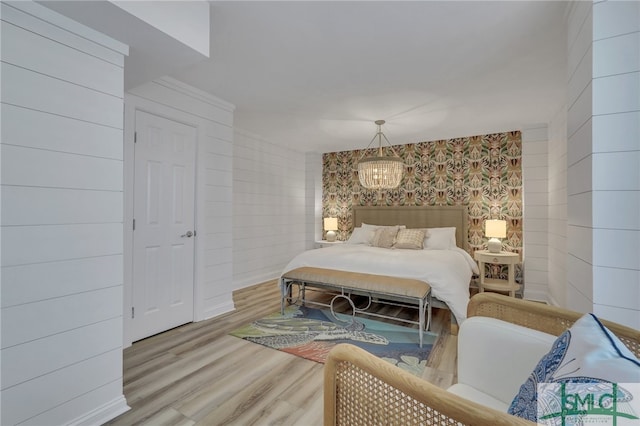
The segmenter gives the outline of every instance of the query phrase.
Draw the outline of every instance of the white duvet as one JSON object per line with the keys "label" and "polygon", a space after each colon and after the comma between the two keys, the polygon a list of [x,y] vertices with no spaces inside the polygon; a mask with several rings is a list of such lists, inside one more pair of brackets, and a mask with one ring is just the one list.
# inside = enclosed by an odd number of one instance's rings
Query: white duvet
{"label": "white duvet", "polygon": [[449,307],[460,325],[466,317],[466,311],[469,298],[469,285],[472,273],[478,271],[476,264],[467,252],[457,247],[449,250],[423,250],[389,249],[360,245],[343,244],[325,248],[306,251],[297,256],[287,264],[282,273],[298,268],[307,266],[398,277],[418,279],[430,283],[432,290],[432,295],[445,302]]}

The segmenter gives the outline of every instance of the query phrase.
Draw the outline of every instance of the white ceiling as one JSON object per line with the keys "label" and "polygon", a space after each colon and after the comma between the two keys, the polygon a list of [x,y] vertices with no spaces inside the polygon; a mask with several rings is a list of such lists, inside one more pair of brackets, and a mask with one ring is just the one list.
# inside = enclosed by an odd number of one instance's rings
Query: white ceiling
{"label": "white ceiling", "polygon": [[383,130],[392,144],[398,144],[519,129],[528,124],[545,123],[565,103],[566,63],[565,1],[508,1],[318,2],[212,2],[211,7],[211,58],[172,75],[178,79],[216,95],[236,105],[235,122],[238,127],[259,135],[269,141],[304,151],[324,152],[366,147],[375,133],[375,119],[386,119]]}
{"label": "white ceiling", "polygon": [[179,46],[177,42],[128,16],[107,1],[55,1],[45,0],[43,4],[132,46],[125,65],[125,88],[167,74],[237,105],[234,118],[236,126],[271,142],[303,151],[325,152],[366,147],[375,133],[375,119],[387,120],[383,130],[393,145],[521,129],[525,125],[545,123],[565,104],[566,80],[566,40],[565,17],[567,1],[256,1],[210,1],[211,25],[209,60]]}

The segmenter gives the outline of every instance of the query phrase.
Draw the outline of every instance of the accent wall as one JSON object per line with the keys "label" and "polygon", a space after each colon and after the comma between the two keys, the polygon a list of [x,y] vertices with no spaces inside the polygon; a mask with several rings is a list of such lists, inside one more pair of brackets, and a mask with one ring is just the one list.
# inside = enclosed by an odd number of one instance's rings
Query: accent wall
{"label": "accent wall", "polygon": [[393,146],[393,150],[402,158],[406,166],[401,184],[397,189],[381,191],[366,190],[358,181],[357,164],[360,159],[375,154],[375,149],[334,152],[323,154],[322,200],[323,217],[338,217],[338,240],[348,240],[352,226],[352,206],[412,206],[467,205],[469,212],[469,242],[471,251],[487,248],[483,230],[485,219],[502,219],[507,221],[507,236],[503,241],[503,246],[506,250],[522,253],[523,238],[522,221],[523,217],[522,186],[522,140],[520,130],[500,133]]}

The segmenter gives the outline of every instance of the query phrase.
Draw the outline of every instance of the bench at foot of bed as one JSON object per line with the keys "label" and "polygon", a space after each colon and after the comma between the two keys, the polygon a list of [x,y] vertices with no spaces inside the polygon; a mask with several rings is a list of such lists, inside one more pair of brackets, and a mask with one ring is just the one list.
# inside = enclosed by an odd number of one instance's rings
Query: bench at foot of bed
{"label": "bench at foot of bed", "polygon": [[[431,321],[431,288],[429,284],[420,280],[387,276],[311,267],[301,267],[284,273],[280,279],[281,293],[281,310],[283,314],[286,301],[292,302],[292,285],[298,285],[300,289],[299,293],[301,303],[312,303],[330,307],[333,314],[333,303],[338,298],[345,298],[351,306],[353,315],[364,314],[418,325],[420,347],[422,347],[423,337],[423,330],[427,329]],[[418,309],[419,313],[419,321],[413,321],[367,311],[375,298],[377,302]],[[305,291],[307,287],[328,291],[336,294],[329,305],[318,302],[305,300]],[[351,295],[369,296],[369,303],[364,309],[357,308],[351,299]]]}

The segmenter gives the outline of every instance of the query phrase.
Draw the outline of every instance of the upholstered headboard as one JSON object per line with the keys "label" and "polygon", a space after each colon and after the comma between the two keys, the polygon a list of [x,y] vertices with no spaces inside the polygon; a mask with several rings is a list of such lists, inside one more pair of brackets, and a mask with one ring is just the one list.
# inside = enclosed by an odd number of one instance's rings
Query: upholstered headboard
{"label": "upholstered headboard", "polygon": [[458,246],[468,251],[468,229],[467,206],[412,206],[392,207],[384,206],[380,207],[360,206],[353,206],[353,226],[357,227],[364,223],[375,225],[405,225],[409,228],[421,228],[452,227],[456,227],[456,241]]}

